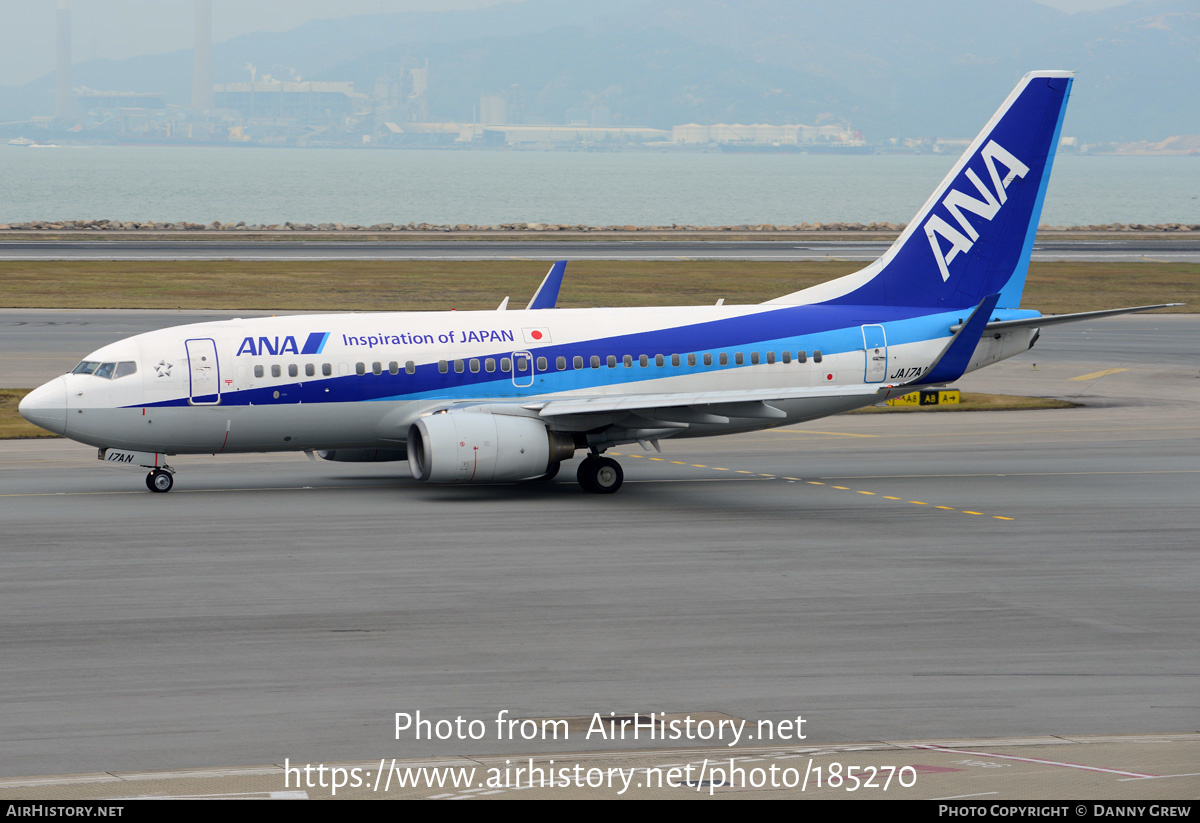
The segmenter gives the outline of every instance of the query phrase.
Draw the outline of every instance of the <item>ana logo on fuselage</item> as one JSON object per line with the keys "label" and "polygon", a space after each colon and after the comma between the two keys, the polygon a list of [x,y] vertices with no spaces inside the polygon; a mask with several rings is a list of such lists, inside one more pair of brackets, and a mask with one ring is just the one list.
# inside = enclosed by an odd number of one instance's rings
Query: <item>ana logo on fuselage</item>
{"label": "ana logo on fuselage", "polygon": [[295,337],[290,335],[282,338],[278,337],[248,337],[244,338],[235,356],[247,354],[253,356],[259,356],[283,354],[300,354]]}
{"label": "ana logo on fuselage", "polygon": [[[944,282],[949,279],[948,266],[960,252],[969,252],[980,233],[969,221],[963,211],[970,212],[988,221],[992,220],[1007,199],[1007,189],[1016,177],[1024,178],[1030,168],[993,140],[989,140],[979,153],[988,171],[992,187],[988,188],[973,169],[967,168],[966,175],[983,199],[977,199],[957,189],[951,189],[941,203],[959,225],[957,229],[941,216],[934,214],[923,225]],[[951,243],[949,249],[944,252],[939,237]],[[997,164],[1004,167],[1007,173],[1002,179]]]}

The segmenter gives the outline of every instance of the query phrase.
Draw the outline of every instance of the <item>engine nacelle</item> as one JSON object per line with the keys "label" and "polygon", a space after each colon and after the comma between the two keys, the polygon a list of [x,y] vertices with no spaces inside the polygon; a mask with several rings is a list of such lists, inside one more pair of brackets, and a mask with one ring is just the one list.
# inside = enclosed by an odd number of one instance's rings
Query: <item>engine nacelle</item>
{"label": "engine nacelle", "polygon": [[540,420],[524,417],[499,415],[483,412],[448,412],[418,419],[409,429],[407,446],[409,463],[413,476],[419,480],[446,483],[472,483],[529,479],[546,474],[552,464],[570,458],[575,450],[573,438],[550,431]]}
{"label": "engine nacelle", "polygon": [[322,459],[333,462],[351,462],[355,463],[372,462],[391,462],[407,460],[407,452],[403,449],[396,450],[376,449],[338,449],[334,450],[319,450],[315,454]]}

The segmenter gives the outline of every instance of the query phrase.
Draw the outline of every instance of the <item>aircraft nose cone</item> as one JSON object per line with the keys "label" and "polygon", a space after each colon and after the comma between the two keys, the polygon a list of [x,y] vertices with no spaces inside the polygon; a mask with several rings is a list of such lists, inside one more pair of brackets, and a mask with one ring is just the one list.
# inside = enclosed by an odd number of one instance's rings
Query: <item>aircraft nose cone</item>
{"label": "aircraft nose cone", "polygon": [[56,434],[65,434],[67,414],[67,394],[64,379],[60,377],[37,388],[20,401],[18,411],[27,421]]}

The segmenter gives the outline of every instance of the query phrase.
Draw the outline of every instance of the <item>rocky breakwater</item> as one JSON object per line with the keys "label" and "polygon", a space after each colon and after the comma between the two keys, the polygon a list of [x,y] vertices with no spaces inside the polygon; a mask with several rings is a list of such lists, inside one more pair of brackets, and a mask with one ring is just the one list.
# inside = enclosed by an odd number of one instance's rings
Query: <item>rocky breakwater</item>
{"label": "rocky breakwater", "polygon": [[[673,224],[656,226],[563,224],[532,222],[490,224],[384,223],[365,225],[342,223],[301,223],[287,222],[276,224],[213,221],[209,223],[141,221],[92,219],[88,220],[45,220],[0,224],[0,231],[122,233],[207,232],[269,233],[289,232],[346,233],[364,232],[376,234],[405,232],[462,234],[549,233],[691,233],[718,234],[722,233],[847,232],[899,233],[906,224],[885,222],[859,223],[836,222],[783,225],[778,224],[694,225]],[[1200,232],[1200,224],[1173,223],[1157,224],[1113,224],[1073,226],[1040,226],[1040,230],[1064,232],[1159,232],[1163,233]]]}

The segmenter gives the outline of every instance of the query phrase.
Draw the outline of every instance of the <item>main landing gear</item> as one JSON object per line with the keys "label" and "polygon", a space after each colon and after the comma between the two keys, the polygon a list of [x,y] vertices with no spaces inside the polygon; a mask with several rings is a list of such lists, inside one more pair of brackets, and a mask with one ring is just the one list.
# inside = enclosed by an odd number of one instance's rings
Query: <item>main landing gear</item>
{"label": "main landing gear", "polygon": [[173,487],[173,472],[162,468],[158,468],[148,473],[146,477],[146,486],[151,492],[160,493],[165,493],[170,491]]}
{"label": "main landing gear", "polygon": [[579,466],[577,472],[577,479],[582,488],[589,492],[597,494],[611,494],[616,492],[621,486],[623,482],[623,471],[619,463],[612,459],[593,453],[584,459]]}

